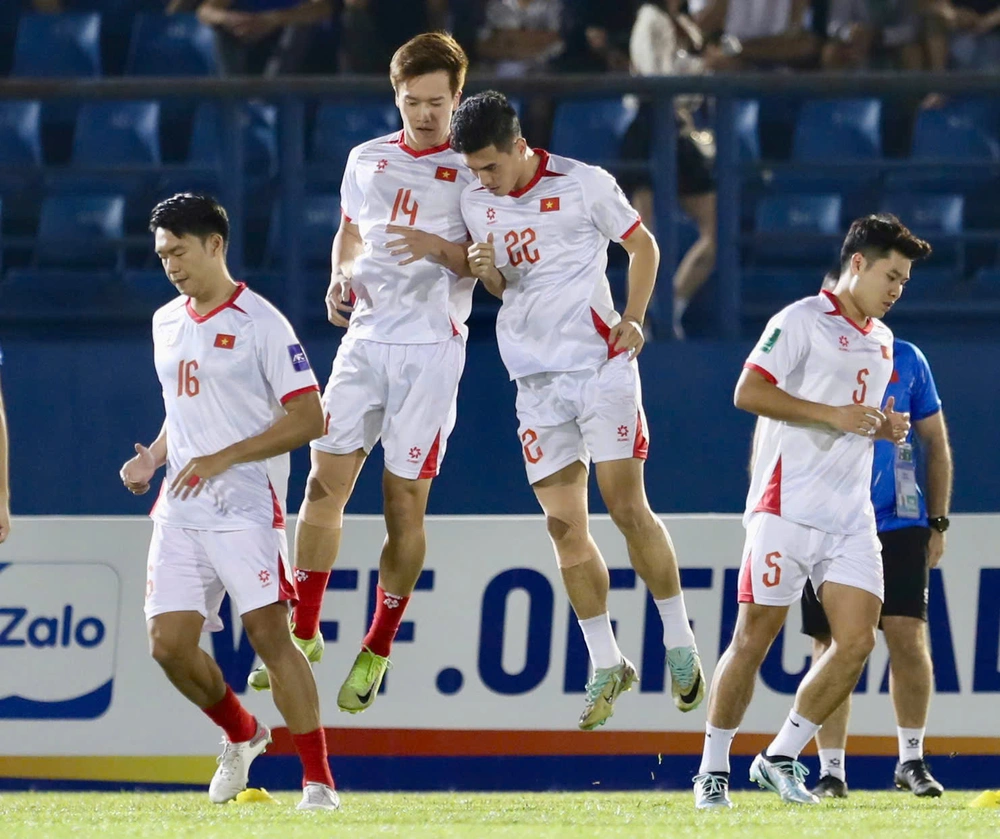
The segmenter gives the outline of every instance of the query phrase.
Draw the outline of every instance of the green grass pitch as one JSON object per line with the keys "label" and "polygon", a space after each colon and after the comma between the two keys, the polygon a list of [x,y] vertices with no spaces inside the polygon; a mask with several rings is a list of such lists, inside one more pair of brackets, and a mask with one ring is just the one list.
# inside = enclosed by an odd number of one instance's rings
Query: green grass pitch
{"label": "green grass pitch", "polygon": [[295,811],[298,793],[276,793],[278,804],[212,805],[204,793],[0,793],[0,818],[4,839],[84,837],[145,837],[195,837],[199,839],[273,837],[284,839],[329,839],[340,836],[478,839],[488,836],[539,839],[568,839],[624,837],[688,837],[692,839],[770,837],[796,839],[803,837],[919,837],[1000,837],[1000,808],[973,809],[968,806],[975,792],[948,792],[942,799],[918,799],[902,793],[854,793],[845,801],[827,801],[813,808],[784,805],[772,794],[735,792],[733,811],[698,813],[693,808],[691,793],[593,793],[584,794],[344,794],[340,812],[302,813]]}

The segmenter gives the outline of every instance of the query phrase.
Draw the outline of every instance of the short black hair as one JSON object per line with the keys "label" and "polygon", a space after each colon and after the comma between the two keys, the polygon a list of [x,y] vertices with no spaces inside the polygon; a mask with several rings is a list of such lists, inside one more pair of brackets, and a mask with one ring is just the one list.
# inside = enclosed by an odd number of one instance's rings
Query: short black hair
{"label": "short black hair", "polygon": [[217,233],[222,237],[225,249],[229,246],[230,226],[227,212],[217,200],[209,195],[189,193],[179,193],[161,201],[151,211],[149,229],[153,233],[158,227],[169,231],[178,237],[190,234],[199,238],[203,242],[210,236]]}
{"label": "short black hair", "polygon": [[860,251],[867,259],[879,259],[887,257],[893,250],[912,261],[920,260],[930,256],[932,249],[929,243],[913,234],[895,215],[884,213],[865,216],[855,220],[851,225],[841,250],[840,263],[841,273],[846,269],[853,254]]}
{"label": "short black hair", "polygon": [[516,111],[503,94],[489,89],[466,99],[453,114],[451,128],[451,147],[457,152],[470,154],[475,153],[492,145],[500,151],[509,152],[517,138],[521,136],[521,127]]}

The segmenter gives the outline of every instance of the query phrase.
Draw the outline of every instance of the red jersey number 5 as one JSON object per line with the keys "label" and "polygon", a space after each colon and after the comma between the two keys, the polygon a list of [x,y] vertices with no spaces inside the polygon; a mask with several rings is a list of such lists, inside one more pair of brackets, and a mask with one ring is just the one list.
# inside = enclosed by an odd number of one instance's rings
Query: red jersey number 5
{"label": "red jersey number 5", "polygon": [[859,386],[853,393],[853,400],[855,404],[864,404],[867,392],[867,384],[866,380],[869,375],[869,371],[866,367],[858,371],[856,379]]}

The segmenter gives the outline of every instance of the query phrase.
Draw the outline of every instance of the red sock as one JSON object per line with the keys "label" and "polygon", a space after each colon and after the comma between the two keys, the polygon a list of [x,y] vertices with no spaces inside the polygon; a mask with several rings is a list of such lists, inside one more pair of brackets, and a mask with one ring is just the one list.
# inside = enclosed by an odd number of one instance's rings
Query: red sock
{"label": "red sock", "polygon": [[319,621],[323,599],[331,572],[301,569],[294,567],[294,585],[298,602],[293,611],[294,635],[301,640],[310,640],[319,633]]}
{"label": "red sock", "polygon": [[292,735],[293,743],[303,766],[303,787],[307,783],[319,783],[334,788],[334,782],[327,756],[327,747],[324,729],[322,727],[304,734]]}
{"label": "red sock", "polygon": [[210,719],[223,729],[230,742],[237,743],[250,741],[256,733],[258,724],[254,716],[244,708],[230,686],[226,684],[226,695],[217,703],[203,710]]}
{"label": "red sock", "polygon": [[375,654],[384,657],[388,657],[390,653],[392,642],[396,634],[410,596],[400,597],[385,592],[379,584],[377,588],[376,610],[369,630],[363,641],[363,645],[369,648]]}

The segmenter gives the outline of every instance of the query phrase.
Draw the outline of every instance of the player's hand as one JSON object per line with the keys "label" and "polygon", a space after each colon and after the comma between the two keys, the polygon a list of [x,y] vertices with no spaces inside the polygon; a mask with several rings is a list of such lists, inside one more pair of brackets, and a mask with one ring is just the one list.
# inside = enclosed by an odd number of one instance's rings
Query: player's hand
{"label": "player's hand", "polygon": [[245,13],[235,12],[233,20],[229,27],[230,31],[238,38],[244,41],[252,43],[262,39],[279,27],[280,23],[274,14],[264,12],[260,13]]}
{"label": "player's hand", "polygon": [[645,340],[641,324],[637,319],[630,317],[623,317],[616,326],[611,329],[608,338],[608,344],[613,353],[628,351],[633,359],[639,354],[644,346]]}
{"label": "player's hand", "polygon": [[943,556],[946,546],[946,533],[931,529],[927,552],[927,564],[929,568],[936,568]]}
{"label": "player's hand", "polygon": [[885,422],[876,436],[880,439],[886,439],[898,444],[905,441],[910,431],[910,413],[897,413],[894,409],[894,397],[890,397],[887,401],[884,410]]}
{"label": "player's hand", "polygon": [[198,496],[209,480],[227,470],[232,464],[224,451],[209,455],[192,458],[177,474],[169,489],[173,496],[182,500],[188,499],[189,495]]}
{"label": "player's hand", "polygon": [[120,470],[120,476],[125,487],[135,495],[143,495],[149,490],[151,481],[157,469],[155,458],[148,448],[137,442],[134,447],[137,454],[125,463]]}
{"label": "player's hand", "polygon": [[490,232],[486,242],[474,243],[468,248],[468,262],[473,275],[480,280],[488,280],[494,278],[494,272],[498,272],[495,260],[494,234]]}
{"label": "player's hand", "polygon": [[833,408],[829,423],[835,428],[846,433],[855,434],[872,439],[886,420],[885,416],[879,409],[869,406],[853,404]]}
{"label": "player's hand", "polygon": [[0,504],[0,543],[2,543],[8,538],[11,529],[9,503],[6,498]]}
{"label": "player's hand", "polygon": [[351,296],[350,280],[338,273],[334,273],[331,277],[331,282],[325,298],[329,322],[334,325],[345,328],[349,326],[349,320],[342,313],[349,313],[353,311],[353,307],[350,302]]}
{"label": "player's hand", "polygon": [[441,251],[441,246],[444,240],[437,236],[415,228],[405,226],[388,224],[385,228],[386,233],[398,235],[399,238],[387,242],[385,246],[393,257],[401,256],[406,257],[397,264],[404,266],[425,258],[436,257]]}

